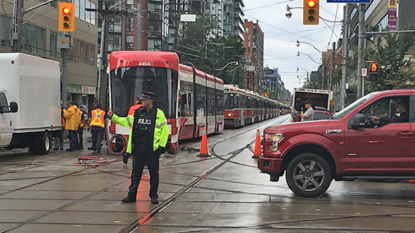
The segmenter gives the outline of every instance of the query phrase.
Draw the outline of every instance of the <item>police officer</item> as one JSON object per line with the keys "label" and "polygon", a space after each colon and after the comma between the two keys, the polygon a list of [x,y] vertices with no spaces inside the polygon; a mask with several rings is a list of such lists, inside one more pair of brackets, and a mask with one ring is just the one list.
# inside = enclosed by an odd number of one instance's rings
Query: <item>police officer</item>
{"label": "police officer", "polygon": [[162,110],[153,107],[154,99],[157,96],[151,92],[143,91],[140,99],[142,102],[142,106],[135,111],[134,114],[126,117],[119,117],[113,113],[111,109],[107,112],[112,121],[123,126],[131,128],[129,138],[127,149],[128,154],[133,153],[133,168],[131,178],[131,183],[127,197],[121,200],[124,203],[135,202],[138,188],[143,171],[145,162],[147,162],[150,175],[150,196],[152,204],[158,204],[158,197],[157,193],[159,182],[159,159],[161,152],[161,147],[165,147],[168,139],[169,131],[166,118]]}

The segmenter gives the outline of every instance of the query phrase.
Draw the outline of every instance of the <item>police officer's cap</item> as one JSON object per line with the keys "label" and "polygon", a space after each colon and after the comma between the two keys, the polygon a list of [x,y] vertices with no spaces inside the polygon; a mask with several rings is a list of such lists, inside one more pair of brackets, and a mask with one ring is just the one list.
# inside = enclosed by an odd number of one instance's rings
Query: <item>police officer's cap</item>
{"label": "police officer's cap", "polygon": [[142,101],[150,99],[154,99],[156,96],[157,95],[152,92],[146,91],[142,91],[141,97],[139,99]]}
{"label": "police officer's cap", "polygon": [[311,100],[309,99],[308,99],[303,103],[306,104],[312,104]]}

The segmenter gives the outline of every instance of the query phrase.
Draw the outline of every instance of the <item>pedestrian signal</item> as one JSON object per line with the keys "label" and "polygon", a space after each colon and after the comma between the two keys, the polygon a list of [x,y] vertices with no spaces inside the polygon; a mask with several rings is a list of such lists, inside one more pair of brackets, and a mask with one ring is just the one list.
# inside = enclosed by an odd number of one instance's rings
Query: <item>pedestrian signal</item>
{"label": "pedestrian signal", "polygon": [[369,77],[369,81],[377,81],[378,79],[378,74],[379,64],[377,63],[370,63],[369,71],[370,71]]}
{"label": "pedestrian signal", "polygon": [[75,17],[75,3],[64,2],[60,2],[62,3],[59,3],[59,31],[68,32],[72,32],[74,31]]}
{"label": "pedestrian signal", "polygon": [[319,0],[302,0],[304,1],[303,8],[303,25],[318,25],[319,23]]}
{"label": "pedestrian signal", "polygon": [[378,72],[378,64],[376,63],[371,63],[370,66],[370,71],[373,72]]}

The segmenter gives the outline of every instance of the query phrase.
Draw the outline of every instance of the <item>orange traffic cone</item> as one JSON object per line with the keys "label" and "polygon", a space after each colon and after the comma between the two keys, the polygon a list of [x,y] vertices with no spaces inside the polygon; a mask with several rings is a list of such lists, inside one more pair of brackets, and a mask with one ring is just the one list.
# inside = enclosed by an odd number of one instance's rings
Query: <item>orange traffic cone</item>
{"label": "orange traffic cone", "polygon": [[202,129],[204,130],[202,137],[200,152],[200,154],[196,156],[198,157],[210,157],[212,156],[208,154],[207,137],[206,132],[206,128]]}
{"label": "orange traffic cone", "polygon": [[261,154],[261,144],[260,135],[260,131],[261,130],[257,129],[255,142],[254,155],[253,154],[252,158],[258,158]]}

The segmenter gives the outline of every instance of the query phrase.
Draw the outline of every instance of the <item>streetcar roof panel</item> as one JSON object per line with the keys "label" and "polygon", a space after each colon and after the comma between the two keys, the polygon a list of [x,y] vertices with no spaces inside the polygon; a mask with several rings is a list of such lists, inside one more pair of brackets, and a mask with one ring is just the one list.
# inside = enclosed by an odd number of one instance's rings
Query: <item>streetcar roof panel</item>
{"label": "streetcar roof panel", "polygon": [[[215,82],[220,84],[224,84],[223,80],[217,77],[214,78],[213,75],[208,74],[200,70],[196,69],[196,75],[204,79],[208,79],[208,80],[213,82],[215,79]],[[192,67],[186,65],[180,64],[180,72],[191,73],[193,73],[193,71]]]}
{"label": "streetcar roof panel", "polygon": [[177,54],[172,52],[147,51],[115,51],[110,54],[109,62],[110,70],[122,67],[156,67],[167,68],[172,69],[178,71],[179,63],[179,59]]}

